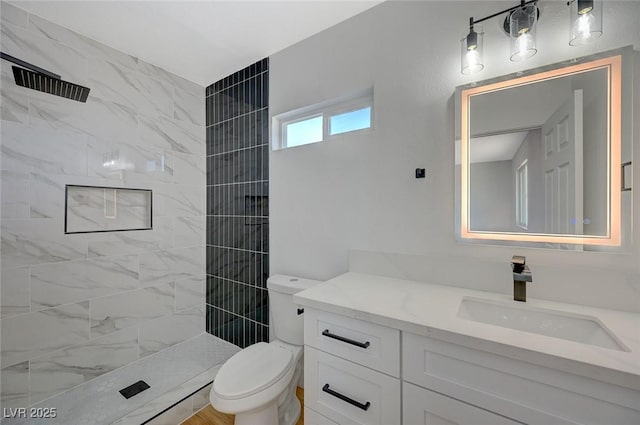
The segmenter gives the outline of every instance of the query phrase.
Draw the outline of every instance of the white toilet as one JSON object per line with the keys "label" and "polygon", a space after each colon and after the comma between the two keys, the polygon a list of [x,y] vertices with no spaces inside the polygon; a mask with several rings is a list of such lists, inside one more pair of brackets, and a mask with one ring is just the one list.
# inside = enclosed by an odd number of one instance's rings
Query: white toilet
{"label": "white toilet", "polygon": [[276,338],[269,343],[261,342],[248,347],[232,356],[220,369],[213,383],[210,395],[210,403],[218,411],[235,415],[235,425],[294,425],[300,414],[301,406],[294,393],[302,375],[303,333],[303,318],[293,300],[293,294],[311,287],[320,282],[284,275],[274,275],[267,280],[270,307],[271,326]]}

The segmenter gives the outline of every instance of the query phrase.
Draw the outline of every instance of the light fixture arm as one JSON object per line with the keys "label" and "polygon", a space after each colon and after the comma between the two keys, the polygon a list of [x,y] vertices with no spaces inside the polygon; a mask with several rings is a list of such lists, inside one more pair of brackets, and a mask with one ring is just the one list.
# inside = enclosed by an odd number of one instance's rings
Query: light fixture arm
{"label": "light fixture arm", "polygon": [[531,0],[527,1],[521,0],[520,4],[493,14],[475,21],[473,17],[470,18],[470,29],[473,29],[473,25],[487,20],[503,14],[511,12],[517,9],[533,3],[537,3],[539,0]]}

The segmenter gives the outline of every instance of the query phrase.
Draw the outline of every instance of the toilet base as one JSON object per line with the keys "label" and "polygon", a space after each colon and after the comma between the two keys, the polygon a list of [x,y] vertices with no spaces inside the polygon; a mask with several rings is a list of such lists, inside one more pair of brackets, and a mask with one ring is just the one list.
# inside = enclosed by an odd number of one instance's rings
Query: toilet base
{"label": "toilet base", "polygon": [[300,416],[301,412],[301,406],[300,401],[294,396],[284,412],[280,416],[280,425],[295,425],[295,424]]}
{"label": "toilet base", "polygon": [[278,410],[278,406],[276,402],[262,408],[248,412],[243,412],[236,414],[235,418],[234,425],[279,425]]}

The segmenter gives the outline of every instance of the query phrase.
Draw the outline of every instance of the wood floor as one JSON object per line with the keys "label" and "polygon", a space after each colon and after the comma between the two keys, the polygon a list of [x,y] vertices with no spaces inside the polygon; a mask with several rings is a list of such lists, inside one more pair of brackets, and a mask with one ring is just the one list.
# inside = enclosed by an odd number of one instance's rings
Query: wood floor
{"label": "wood floor", "polygon": [[[181,425],[234,425],[234,416],[222,413],[217,411],[210,405],[201,410],[191,417],[183,421]],[[296,395],[300,401],[302,410],[301,415],[295,425],[304,425],[304,408],[303,410],[304,402],[304,391],[302,388],[298,387],[296,391]]]}

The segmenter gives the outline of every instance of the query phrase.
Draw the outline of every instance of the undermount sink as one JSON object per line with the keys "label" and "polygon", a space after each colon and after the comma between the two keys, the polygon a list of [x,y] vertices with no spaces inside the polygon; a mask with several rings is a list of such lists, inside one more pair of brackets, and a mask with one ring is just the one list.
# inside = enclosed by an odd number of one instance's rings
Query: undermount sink
{"label": "undermount sink", "polygon": [[539,308],[526,305],[468,297],[463,297],[457,314],[460,318],[497,326],[548,336],[621,351],[629,351],[613,334],[610,330],[595,317]]}

